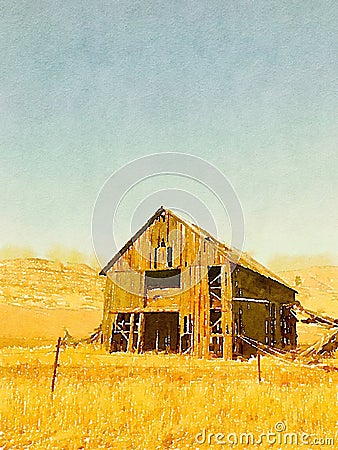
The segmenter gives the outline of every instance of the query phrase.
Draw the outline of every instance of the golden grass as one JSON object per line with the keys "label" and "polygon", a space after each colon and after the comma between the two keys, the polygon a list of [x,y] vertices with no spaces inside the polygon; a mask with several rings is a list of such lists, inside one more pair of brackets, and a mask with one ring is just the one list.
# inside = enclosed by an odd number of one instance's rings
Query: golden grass
{"label": "golden grass", "polygon": [[[99,348],[80,347],[61,350],[60,365],[55,394],[52,401],[50,390],[55,344],[36,348],[21,347],[3,348],[0,352],[0,445],[8,449],[150,449],[255,448],[282,448],[276,444],[221,446],[211,439],[212,445],[195,443],[196,434],[205,429],[210,433],[238,433],[251,432],[257,435],[274,429],[276,423],[283,422],[289,432],[314,434],[318,437],[336,438],[336,423],[338,373],[308,367],[284,364],[269,358],[262,357],[262,383],[258,384],[256,361],[244,362],[213,360],[209,361],[174,355],[132,355],[122,354],[108,355]],[[314,447],[303,446],[303,448],[323,448],[323,445]]]}

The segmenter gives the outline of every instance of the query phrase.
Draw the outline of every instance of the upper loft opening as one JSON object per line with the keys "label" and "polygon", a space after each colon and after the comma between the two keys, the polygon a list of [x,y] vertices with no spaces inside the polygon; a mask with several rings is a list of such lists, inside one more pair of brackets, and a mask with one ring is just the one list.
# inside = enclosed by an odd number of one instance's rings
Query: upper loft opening
{"label": "upper loft opening", "polygon": [[146,290],[156,289],[175,288],[181,288],[181,269],[169,269],[167,270],[151,270],[145,272],[145,284]]}

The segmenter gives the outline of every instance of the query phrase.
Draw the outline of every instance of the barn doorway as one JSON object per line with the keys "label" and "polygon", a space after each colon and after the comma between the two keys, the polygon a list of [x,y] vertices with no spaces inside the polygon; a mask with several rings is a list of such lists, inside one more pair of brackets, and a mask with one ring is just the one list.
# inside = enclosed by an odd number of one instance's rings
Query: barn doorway
{"label": "barn doorway", "polygon": [[145,318],[144,341],[143,350],[148,351],[155,350],[159,351],[178,352],[179,342],[179,312],[155,312],[153,313],[145,313]]}

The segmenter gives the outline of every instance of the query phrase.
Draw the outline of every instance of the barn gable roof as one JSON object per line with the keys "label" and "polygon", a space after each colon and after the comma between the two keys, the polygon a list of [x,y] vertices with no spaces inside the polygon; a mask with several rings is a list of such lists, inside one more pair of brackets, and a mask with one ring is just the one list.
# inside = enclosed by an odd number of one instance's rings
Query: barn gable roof
{"label": "barn gable roof", "polygon": [[194,224],[186,221],[168,209],[161,206],[148,220],[126,243],[114,256],[100,272],[100,275],[107,275],[107,273],[122,256],[147,229],[157,219],[166,212],[197,234],[209,242],[213,243],[219,252],[225,255],[228,260],[236,263],[240,266],[253,271],[284,285],[293,291],[297,292],[294,288],[289,285],[282,279],[257,261],[245,252],[242,252],[219,241],[213,236],[205,230]]}

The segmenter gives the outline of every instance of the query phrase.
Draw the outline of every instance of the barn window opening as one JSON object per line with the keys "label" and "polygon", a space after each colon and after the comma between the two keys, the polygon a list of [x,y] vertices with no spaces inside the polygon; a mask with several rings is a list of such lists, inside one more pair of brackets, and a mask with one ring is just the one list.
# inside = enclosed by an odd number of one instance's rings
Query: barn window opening
{"label": "barn window opening", "polygon": [[175,288],[181,288],[181,269],[171,269],[167,270],[145,271],[145,282],[146,290],[156,289]]}
{"label": "barn window opening", "polygon": [[157,267],[157,248],[155,248],[154,251],[154,269],[158,268]]}
{"label": "barn window opening", "polygon": [[167,250],[167,261],[168,267],[172,267],[173,265],[173,249],[172,247],[168,247]]}
{"label": "barn window opening", "polygon": [[154,248],[154,265],[153,263],[154,269],[156,269],[161,266],[168,267],[172,267],[173,265],[173,248],[171,247],[166,247],[166,245],[164,241],[164,239],[162,239],[162,240],[158,247]]}

